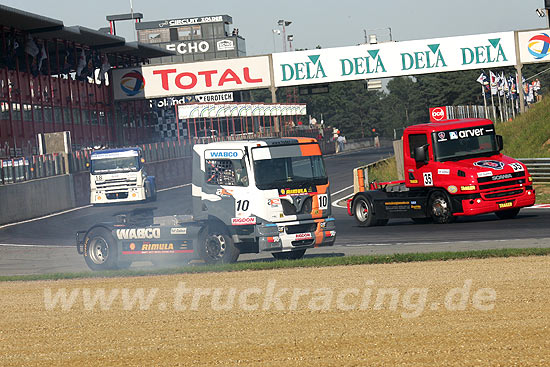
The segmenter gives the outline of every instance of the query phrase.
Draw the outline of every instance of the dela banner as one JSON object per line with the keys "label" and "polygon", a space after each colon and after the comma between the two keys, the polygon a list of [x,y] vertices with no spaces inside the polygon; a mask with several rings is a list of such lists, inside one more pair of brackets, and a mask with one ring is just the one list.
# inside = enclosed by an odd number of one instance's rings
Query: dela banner
{"label": "dela banner", "polygon": [[377,44],[282,53],[273,54],[275,86],[287,86],[400,76],[474,69],[501,67],[514,65],[516,61],[514,31],[486,34]]}

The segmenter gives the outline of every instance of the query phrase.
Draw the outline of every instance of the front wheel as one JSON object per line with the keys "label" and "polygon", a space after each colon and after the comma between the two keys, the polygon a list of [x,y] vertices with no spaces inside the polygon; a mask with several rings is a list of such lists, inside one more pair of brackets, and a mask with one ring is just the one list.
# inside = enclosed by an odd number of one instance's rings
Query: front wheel
{"label": "front wheel", "polygon": [[306,251],[307,250],[303,249],[301,250],[297,250],[285,252],[276,252],[272,253],[273,257],[277,260],[296,260],[301,259],[304,255]]}
{"label": "front wheel", "polygon": [[445,193],[437,191],[433,193],[430,197],[428,207],[429,213],[434,223],[442,224],[451,223],[455,219],[453,215],[450,201],[448,197]]}
{"label": "front wheel", "polygon": [[209,264],[233,263],[237,261],[240,253],[238,248],[234,244],[233,239],[225,231],[214,229],[210,230],[204,229],[199,236],[199,253],[202,260]]}
{"label": "front wheel", "polygon": [[84,255],[85,261],[89,268],[95,271],[116,269],[118,266],[117,262],[118,256],[118,250],[117,243],[110,231],[104,228],[93,228],[87,235],[85,241],[85,250]]}
{"label": "front wheel", "polygon": [[376,221],[374,217],[372,202],[367,196],[362,195],[353,200],[352,212],[359,226],[369,227],[370,226],[376,225]]}
{"label": "front wheel", "polygon": [[515,218],[518,214],[520,210],[519,208],[514,208],[516,209],[512,209],[501,211],[494,212],[499,219],[511,219]]}

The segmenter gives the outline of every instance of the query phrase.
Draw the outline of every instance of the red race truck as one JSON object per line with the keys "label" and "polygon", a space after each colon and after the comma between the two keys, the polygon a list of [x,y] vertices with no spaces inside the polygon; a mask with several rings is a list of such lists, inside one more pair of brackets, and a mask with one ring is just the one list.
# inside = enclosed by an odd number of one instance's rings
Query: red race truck
{"label": "red race truck", "polygon": [[499,153],[503,147],[502,136],[495,134],[495,128],[491,120],[484,119],[461,119],[415,125],[406,128],[403,137],[403,154],[405,180],[381,183],[372,182],[368,185],[370,190],[357,193],[347,201],[348,214],[355,217],[360,226],[385,225],[390,218],[410,218],[416,222],[450,223],[458,216],[469,216],[493,212],[501,219],[514,218],[522,208],[535,204],[535,191],[532,185],[532,178],[523,163]]}

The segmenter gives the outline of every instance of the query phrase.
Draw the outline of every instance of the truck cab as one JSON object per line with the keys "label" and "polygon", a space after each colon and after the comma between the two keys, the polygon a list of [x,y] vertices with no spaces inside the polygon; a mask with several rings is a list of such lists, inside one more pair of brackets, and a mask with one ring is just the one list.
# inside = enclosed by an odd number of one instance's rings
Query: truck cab
{"label": "truck cab", "polygon": [[90,168],[90,185],[91,193],[90,200],[92,204],[106,204],[115,203],[136,202],[156,199],[156,189],[154,177],[146,174],[144,167],[144,160],[141,148],[122,148],[120,149],[110,149],[94,151],[91,155]]}
{"label": "truck cab", "polygon": [[282,138],[231,142],[221,142],[195,145],[193,155],[193,178],[192,187],[193,213],[195,220],[204,220],[230,237],[240,253],[269,251],[277,258],[301,258],[308,247],[333,245],[336,234],[334,220],[331,216],[329,183],[320,149],[315,139],[307,138]]}
{"label": "truck cab", "polygon": [[[368,197],[373,210],[371,214],[382,220],[397,217],[409,217],[416,221],[427,217],[438,223],[448,223],[458,216],[469,216],[494,212],[500,219],[514,218],[521,208],[533,205],[535,201],[535,191],[532,185],[532,179],[523,163],[499,153],[503,147],[502,137],[495,134],[495,128],[491,120],[484,119],[461,119],[416,125],[405,128],[403,139],[403,156],[405,180],[385,183],[373,193],[369,191],[359,195]],[[356,220],[361,211],[353,214],[350,201],[350,215],[356,214]]]}

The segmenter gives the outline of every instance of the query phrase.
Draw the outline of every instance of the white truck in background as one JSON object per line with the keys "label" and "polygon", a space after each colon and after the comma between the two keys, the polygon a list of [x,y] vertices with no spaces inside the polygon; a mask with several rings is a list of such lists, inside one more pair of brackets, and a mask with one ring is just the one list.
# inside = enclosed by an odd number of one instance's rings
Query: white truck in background
{"label": "white truck in background", "polygon": [[148,176],[144,169],[144,160],[141,148],[133,147],[131,148],[110,149],[94,151],[91,155],[90,174],[90,184],[91,194],[90,201],[93,205],[127,202],[137,202],[149,200],[156,201],[156,188],[154,176]]}

